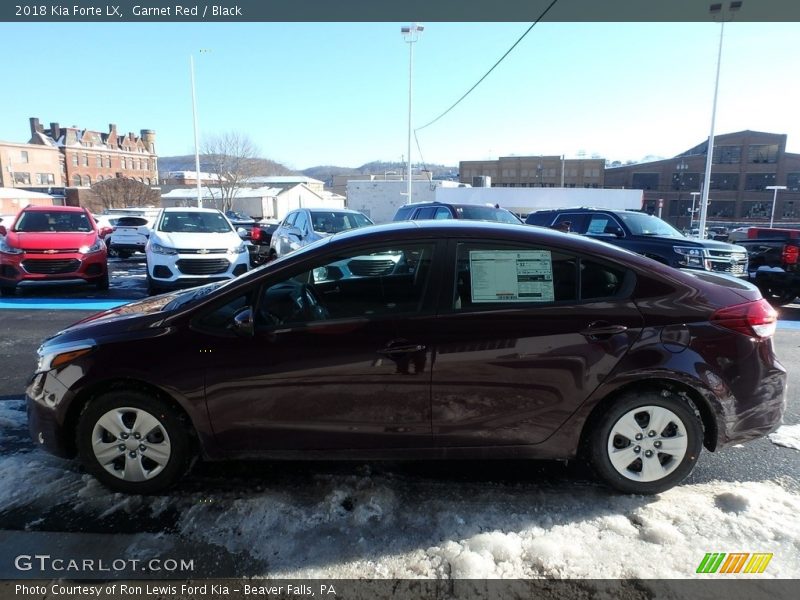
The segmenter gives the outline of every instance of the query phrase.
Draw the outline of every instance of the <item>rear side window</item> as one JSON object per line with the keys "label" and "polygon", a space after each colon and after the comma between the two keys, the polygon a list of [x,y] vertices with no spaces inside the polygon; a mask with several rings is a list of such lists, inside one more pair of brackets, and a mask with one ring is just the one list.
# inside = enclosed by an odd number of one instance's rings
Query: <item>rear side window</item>
{"label": "rear side window", "polygon": [[454,309],[462,309],[513,307],[522,304],[537,304],[577,300],[577,258],[554,250],[527,246],[516,246],[485,243],[462,243],[458,245],[454,302]]}
{"label": "rear side window", "polygon": [[399,208],[396,213],[393,220],[396,221],[405,220],[409,220],[413,211],[413,207],[408,206],[404,206]]}
{"label": "rear side window", "polygon": [[586,233],[587,227],[588,215],[585,213],[560,213],[553,223],[553,228],[564,228],[565,231],[567,226],[569,231],[579,233]]}
{"label": "rear side window", "polygon": [[587,300],[614,297],[621,294],[627,271],[621,268],[586,259],[582,259],[580,263],[580,284],[581,300]]}
{"label": "rear side window", "polygon": [[435,212],[433,218],[438,220],[439,219],[449,219],[453,218],[451,212],[446,208],[442,207],[438,207]]}
{"label": "rear side window", "polygon": [[438,208],[434,207],[424,207],[419,209],[419,210],[414,217],[414,220],[425,220],[434,218],[434,214]]}

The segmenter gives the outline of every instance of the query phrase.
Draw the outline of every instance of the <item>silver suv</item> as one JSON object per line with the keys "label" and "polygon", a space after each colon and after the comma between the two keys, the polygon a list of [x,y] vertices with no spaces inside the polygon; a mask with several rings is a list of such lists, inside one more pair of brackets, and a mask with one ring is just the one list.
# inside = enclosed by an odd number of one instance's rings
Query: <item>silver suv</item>
{"label": "silver suv", "polygon": [[325,237],[339,232],[375,224],[368,217],[357,211],[346,209],[303,208],[290,211],[272,235],[270,246],[270,258],[276,258],[292,252]]}

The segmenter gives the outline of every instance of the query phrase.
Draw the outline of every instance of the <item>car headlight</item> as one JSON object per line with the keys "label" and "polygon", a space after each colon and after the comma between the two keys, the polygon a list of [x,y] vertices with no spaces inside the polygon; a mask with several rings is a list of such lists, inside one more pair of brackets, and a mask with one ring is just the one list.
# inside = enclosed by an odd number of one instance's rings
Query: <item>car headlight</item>
{"label": "car headlight", "polygon": [[56,344],[48,347],[43,345],[38,348],[37,353],[37,359],[36,373],[40,373],[63,367],[78,358],[92,351],[96,345],[94,340],[83,340],[85,341],[63,344]]}
{"label": "car headlight", "polygon": [[240,254],[247,251],[246,246],[244,243],[240,243],[239,245],[228,249],[228,254]]}
{"label": "car headlight", "polygon": [[18,255],[23,253],[23,250],[9,245],[5,238],[0,238],[0,252],[5,254]]}
{"label": "car headlight", "polygon": [[679,256],[678,263],[683,266],[703,268],[704,264],[703,260],[704,256],[704,252],[703,248],[674,246],[673,249]]}
{"label": "car headlight", "polygon": [[177,249],[160,245],[160,244],[151,241],[149,246],[151,251],[156,254],[169,255],[177,255],[178,253]]}
{"label": "car headlight", "polygon": [[104,246],[102,240],[98,239],[95,243],[90,246],[85,245],[79,248],[79,253],[84,254],[89,254],[98,252],[102,250]]}

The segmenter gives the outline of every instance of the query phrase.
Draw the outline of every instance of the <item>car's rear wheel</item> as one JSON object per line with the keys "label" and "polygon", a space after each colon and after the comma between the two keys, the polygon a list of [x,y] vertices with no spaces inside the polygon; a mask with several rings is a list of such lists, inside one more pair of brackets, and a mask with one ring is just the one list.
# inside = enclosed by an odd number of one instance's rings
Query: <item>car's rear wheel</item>
{"label": "car's rear wheel", "polygon": [[654,494],[670,488],[682,481],[692,470],[702,449],[703,427],[698,411],[689,401],[665,389],[662,393],[650,391],[626,395],[614,403],[599,420],[591,434],[589,445],[590,460],[597,474],[610,486],[625,493]]}
{"label": "car's rear wheel", "polygon": [[160,491],[175,483],[188,469],[191,456],[191,442],[188,429],[178,412],[165,403],[139,391],[120,390],[105,393],[89,403],[80,416],[77,431],[77,446],[81,461],[86,469],[108,488],[116,491],[146,494]]}
{"label": "car's rear wheel", "polygon": [[798,295],[795,291],[787,291],[779,289],[775,290],[771,288],[762,288],[761,291],[764,298],[773,306],[780,307],[794,302]]}

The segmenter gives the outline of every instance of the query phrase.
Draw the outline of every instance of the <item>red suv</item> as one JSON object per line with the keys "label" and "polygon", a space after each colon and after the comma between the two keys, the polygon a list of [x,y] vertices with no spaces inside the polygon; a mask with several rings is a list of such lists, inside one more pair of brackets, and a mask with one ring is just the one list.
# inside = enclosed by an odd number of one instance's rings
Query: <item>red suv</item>
{"label": "red suv", "polygon": [[36,281],[84,281],[95,284],[98,289],[108,289],[109,283],[106,247],[99,236],[95,221],[87,210],[79,207],[53,206],[31,206],[22,210],[17,217],[13,226],[0,241],[0,290],[3,296],[13,295],[17,286],[22,283]]}

